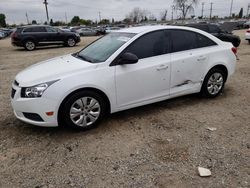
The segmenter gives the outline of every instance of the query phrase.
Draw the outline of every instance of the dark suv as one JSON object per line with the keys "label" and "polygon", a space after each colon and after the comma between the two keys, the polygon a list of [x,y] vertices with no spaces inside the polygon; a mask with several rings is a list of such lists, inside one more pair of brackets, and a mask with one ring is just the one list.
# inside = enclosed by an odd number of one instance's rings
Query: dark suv
{"label": "dark suv", "polygon": [[213,35],[223,41],[230,42],[232,43],[234,47],[238,47],[240,45],[241,41],[239,36],[234,35],[230,32],[225,31],[221,29],[218,25],[214,24],[188,24],[187,26],[199,29],[207,32]]}
{"label": "dark suv", "polygon": [[72,47],[76,45],[76,43],[80,42],[80,38],[79,34],[71,32],[65,32],[59,29],[54,28],[50,26],[44,26],[38,25],[40,26],[27,26],[19,27],[12,33],[11,38],[12,45],[17,46],[24,47],[25,49],[30,51],[35,49],[37,47],[35,46],[40,46],[55,45],[62,44],[66,46]]}

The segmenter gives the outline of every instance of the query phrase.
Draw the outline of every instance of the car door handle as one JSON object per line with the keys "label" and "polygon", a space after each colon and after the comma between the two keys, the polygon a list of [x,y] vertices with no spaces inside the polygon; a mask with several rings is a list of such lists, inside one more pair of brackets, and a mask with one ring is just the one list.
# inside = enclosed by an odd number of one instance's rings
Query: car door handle
{"label": "car door handle", "polygon": [[205,56],[201,56],[196,60],[199,61],[203,61],[207,59],[207,57]]}
{"label": "car door handle", "polygon": [[163,65],[165,64],[161,65],[158,67],[157,66],[157,71],[168,69],[168,65]]}

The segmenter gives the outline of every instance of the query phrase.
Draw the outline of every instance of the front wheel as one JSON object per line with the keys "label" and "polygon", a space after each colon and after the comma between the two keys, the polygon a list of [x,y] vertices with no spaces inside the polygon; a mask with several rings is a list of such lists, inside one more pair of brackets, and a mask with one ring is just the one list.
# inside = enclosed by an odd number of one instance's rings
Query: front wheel
{"label": "front wheel", "polygon": [[62,106],[61,110],[59,113],[59,118],[61,118],[62,122],[71,127],[82,130],[88,130],[97,126],[103,118],[106,112],[106,104],[102,96],[95,92],[91,91],[81,91],[74,94],[67,99]]}
{"label": "front wheel", "polygon": [[226,78],[224,71],[223,71],[219,69],[215,68],[211,70],[210,70],[204,80],[201,92],[205,97],[212,98],[216,97],[221,93],[223,89],[225,84]]}

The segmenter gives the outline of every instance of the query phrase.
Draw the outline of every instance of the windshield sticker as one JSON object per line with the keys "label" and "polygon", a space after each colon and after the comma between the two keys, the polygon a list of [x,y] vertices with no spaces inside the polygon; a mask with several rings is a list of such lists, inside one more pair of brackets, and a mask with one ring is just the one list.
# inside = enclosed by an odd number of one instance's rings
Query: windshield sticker
{"label": "windshield sticker", "polygon": [[129,41],[131,38],[122,36],[118,38],[117,39],[117,40],[125,42]]}

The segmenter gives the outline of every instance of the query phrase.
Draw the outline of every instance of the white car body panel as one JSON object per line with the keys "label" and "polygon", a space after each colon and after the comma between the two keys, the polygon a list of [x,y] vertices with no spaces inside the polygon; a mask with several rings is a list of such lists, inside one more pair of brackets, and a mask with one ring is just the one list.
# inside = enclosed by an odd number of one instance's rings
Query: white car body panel
{"label": "white car body panel", "polygon": [[[67,96],[78,89],[89,88],[93,88],[101,91],[108,97],[110,104],[110,112],[112,113],[131,108],[144,105],[187,94],[200,92],[203,80],[209,70],[216,65],[223,65],[227,68],[229,77],[234,73],[236,64],[236,58],[231,49],[233,44],[220,41],[215,37],[205,32],[192,28],[173,26],[147,26],[141,27],[123,29],[113,32],[119,32],[136,33],[134,37],[122,46],[104,62],[95,64],[84,61],[76,58],[71,55],[62,56],[36,64],[22,71],[16,77],[16,81],[20,83],[18,87],[13,83],[12,87],[16,90],[15,96],[11,101],[16,117],[21,120],[34,125],[50,127],[58,126],[57,116],[60,105]],[[128,46],[139,37],[149,32],[163,29],[182,29],[201,33],[214,41],[219,45],[215,46],[202,48],[147,58],[139,60],[137,64],[127,65],[110,66],[114,59]],[[41,98],[20,98],[21,87],[28,87],[55,80],[59,80],[50,86],[44,93]],[[22,112],[30,112],[39,114],[45,122],[37,122],[29,120],[23,116]],[[54,116],[47,116],[46,112],[54,112]]]}
{"label": "white car body panel", "polygon": [[[248,32],[246,32],[245,35],[246,40],[250,40],[250,33]],[[247,30],[250,31],[250,29]]]}

